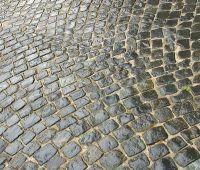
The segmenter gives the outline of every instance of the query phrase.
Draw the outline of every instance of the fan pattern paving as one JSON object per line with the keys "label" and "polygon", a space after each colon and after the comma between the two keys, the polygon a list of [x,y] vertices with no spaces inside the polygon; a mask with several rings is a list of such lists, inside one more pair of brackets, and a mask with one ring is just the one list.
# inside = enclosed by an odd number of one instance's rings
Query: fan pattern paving
{"label": "fan pattern paving", "polygon": [[139,169],[146,170],[150,169],[159,170],[163,169],[172,170],[180,169],[197,160],[200,156],[200,37],[200,0],[0,0],[0,169],[10,170],[14,169],[29,170],[45,169],[52,170],[61,169],[76,170],[120,170]]}

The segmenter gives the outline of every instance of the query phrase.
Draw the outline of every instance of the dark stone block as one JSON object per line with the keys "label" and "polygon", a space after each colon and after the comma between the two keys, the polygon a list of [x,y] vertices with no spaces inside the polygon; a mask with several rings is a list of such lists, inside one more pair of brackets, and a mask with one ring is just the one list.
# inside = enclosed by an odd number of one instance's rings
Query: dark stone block
{"label": "dark stone block", "polygon": [[175,157],[175,162],[176,160],[177,164],[183,167],[187,166],[187,165],[196,160],[200,157],[200,155],[198,151],[193,148],[189,146],[189,147],[183,149],[179,152],[177,153]]}
{"label": "dark stone block", "polygon": [[157,126],[159,127],[154,127],[146,131],[143,136],[146,143],[147,144],[149,145],[155,143],[159,141],[161,141],[167,138],[168,136],[163,127],[161,126]]}
{"label": "dark stone block", "polygon": [[140,138],[141,137],[134,137],[130,139],[125,141],[122,143],[122,147],[127,155],[128,157],[129,155],[129,157],[137,154],[143,151],[146,147],[144,143]]}
{"label": "dark stone block", "polygon": [[164,125],[168,132],[173,135],[187,128],[188,128],[188,126],[184,120],[183,118],[176,118],[174,119],[173,119],[165,123]]}
{"label": "dark stone block", "polygon": [[154,161],[159,159],[163,157],[169,153],[169,151],[166,145],[165,145],[161,143],[159,144],[157,144],[150,148],[149,147],[149,152],[150,158]]}

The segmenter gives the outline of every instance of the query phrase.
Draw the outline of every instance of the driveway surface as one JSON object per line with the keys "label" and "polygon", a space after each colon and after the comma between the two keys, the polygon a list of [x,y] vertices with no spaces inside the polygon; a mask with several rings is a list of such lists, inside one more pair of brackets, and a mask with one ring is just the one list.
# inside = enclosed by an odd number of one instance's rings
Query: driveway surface
{"label": "driveway surface", "polygon": [[11,170],[35,170],[39,169],[56,170],[85,170],[127,170],[131,169],[138,170],[174,170],[198,166],[194,162],[200,158],[200,6],[200,0],[0,0],[0,169]]}

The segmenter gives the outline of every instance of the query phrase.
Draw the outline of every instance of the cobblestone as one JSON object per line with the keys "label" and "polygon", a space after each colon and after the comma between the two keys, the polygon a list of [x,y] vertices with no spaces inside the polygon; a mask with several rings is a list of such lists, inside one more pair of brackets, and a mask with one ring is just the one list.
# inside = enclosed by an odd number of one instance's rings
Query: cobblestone
{"label": "cobblestone", "polygon": [[56,149],[50,144],[48,144],[44,146],[34,154],[35,159],[37,160],[40,165],[44,164],[45,163],[51,158],[55,155],[56,151]]}
{"label": "cobblestone", "polygon": [[91,170],[114,169],[118,170],[141,169],[147,170],[178,169],[194,167],[193,162],[198,162],[200,149],[200,132],[199,128],[200,118],[200,43],[199,39],[200,17],[200,0],[173,1],[169,0],[41,0],[20,0],[6,1],[0,1],[0,124],[0,169],[48,169]]}

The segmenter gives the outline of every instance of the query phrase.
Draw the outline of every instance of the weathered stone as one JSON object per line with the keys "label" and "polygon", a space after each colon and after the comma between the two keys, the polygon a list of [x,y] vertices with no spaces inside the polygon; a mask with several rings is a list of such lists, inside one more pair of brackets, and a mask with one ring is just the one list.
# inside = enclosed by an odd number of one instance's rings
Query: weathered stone
{"label": "weathered stone", "polygon": [[31,128],[33,128],[33,132],[37,134],[38,134],[44,130],[46,128],[43,123],[39,122],[41,123],[38,123]]}
{"label": "weathered stone", "polygon": [[118,125],[114,120],[110,119],[105,121],[99,126],[99,130],[104,134],[108,134],[114,130],[118,127]]}
{"label": "weathered stone", "polygon": [[152,160],[154,160],[154,161],[163,157],[169,153],[169,151],[166,145],[165,145],[161,143],[159,144],[157,144],[150,148],[149,149],[149,155]]}
{"label": "weathered stone", "polygon": [[124,156],[120,151],[116,150],[114,151],[112,151],[106,154],[101,158],[100,157],[100,162],[103,167],[108,168],[115,168],[119,166],[123,161],[124,160]]}
{"label": "weathered stone", "polygon": [[32,131],[28,131],[28,129],[21,137],[21,139],[24,144],[28,144],[35,136],[35,135]]}
{"label": "weathered stone", "polygon": [[50,144],[46,144],[46,145],[39,149],[34,155],[35,159],[39,162],[40,165],[42,165],[48,161],[56,154],[57,150]]}
{"label": "weathered stone", "polygon": [[80,156],[79,158],[77,155],[77,157],[71,160],[70,161],[67,165],[67,168],[70,170],[83,170],[87,168],[87,166],[83,161]]}
{"label": "weathered stone", "polygon": [[168,144],[169,148],[174,152],[176,153],[177,152],[181,149],[187,145],[185,141],[179,136],[178,136],[176,137],[175,137],[169,140],[167,144]]}
{"label": "weathered stone", "polygon": [[103,138],[98,142],[98,143],[101,149],[105,152],[109,151],[113,149],[118,146],[118,144],[116,140],[112,137],[111,136],[107,136]]}
{"label": "weathered stone", "polygon": [[76,119],[70,116],[67,116],[64,118],[60,120],[62,121],[58,122],[59,129],[62,130],[68,127],[76,122]]}
{"label": "weathered stone", "polygon": [[76,81],[75,76],[71,75],[63,78],[60,78],[59,80],[61,87],[64,87],[75,82]]}
{"label": "weathered stone", "polygon": [[177,163],[178,164],[183,167],[184,167],[194,161],[200,157],[200,154],[195,149],[191,147],[188,147],[181,150],[181,151],[176,154],[175,159],[175,160]]}
{"label": "weathered stone", "polygon": [[136,116],[140,116],[144,114],[148,114],[152,112],[152,108],[150,104],[149,103],[146,103],[142,104],[139,106],[135,108],[133,108],[133,114]]}
{"label": "weathered stone", "polygon": [[47,169],[51,170],[58,169],[59,169],[60,166],[64,163],[64,159],[60,156],[58,155],[53,156],[48,162],[47,165]]}
{"label": "weathered stone", "polygon": [[138,93],[137,89],[130,87],[129,87],[122,89],[120,92],[120,98],[123,99],[127,98],[128,97],[133,96],[137,94],[138,94]]}
{"label": "weathered stone", "polygon": [[52,141],[53,141],[56,146],[60,148],[61,147],[70,140],[71,136],[71,133],[69,131],[63,130],[64,131],[57,132],[55,136]]}
{"label": "weathered stone", "polygon": [[38,165],[35,163],[31,161],[26,161],[28,162],[25,162],[21,168],[21,170],[37,170],[38,169]]}
{"label": "weathered stone", "polygon": [[70,104],[70,101],[66,98],[61,98],[57,99],[56,101],[54,101],[57,108],[60,109],[61,109],[66,106]]}
{"label": "weathered stone", "polygon": [[101,123],[109,118],[109,117],[108,113],[102,110],[103,111],[99,111],[92,115],[90,115],[89,119],[89,123],[93,126],[95,126]]}
{"label": "weathered stone", "polygon": [[173,114],[171,110],[167,107],[165,107],[161,109],[157,109],[155,112],[155,117],[160,121],[158,122],[162,122],[161,123],[173,118]]}
{"label": "weathered stone", "polygon": [[167,84],[169,85],[162,86],[160,89],[160,93],[162,96],[169,95],[173,94],[177,92],[177,89],[175,85],[173,84]]}
{"label": "weathered stone", "polygon": [[155,162],[153,166],[153,169],[156,170],[162,170],[169,169],[178,170],[178,169],[176,165],[172,159],[168,157],[166,157],[161,159],[160,159]]}
{"label": "weathered stone", "polygon": [[17,115],[14,115],[8,119],[6,123],[8,126],[11,126],[15,124],[20,120]]}
{"label": "weathered stone", "polygon": [[16,155],[15,154],[15,158],[14,156],[13,158],[10,162],[10,166],[14,168],[15,169],[19,169],[26,160],[28,158],[24,156],[26,155],[24,155],[20,153]]}
{"label": "weathered stone", "polygon": [[0,139],[0,153],[2,153],[6,148],[7,144],[4,140]]}
{"label": "weathered stone", "polygon": [[98,160],[101,156],[103,154],[101,150],[98,149],[100,148],[98,148],[94,145],[90,145],[92,146],[89,146],[85,152],[83,154],[83,158],[88,164],[92,164]]}
{"label": "weathered stone", "polygon": [[48,129],[46,129],[43,131],[38,135],[37,136],[37,140],[41,143],[46,143],[52,139],[55,135],[56,133],[56,129],[52,128]]}
{"label": "weathered stone", "polygon": [[103,170],[101,167],[96,164],[91,165],[88,169],[89,170]]}
{"label": "weathered stone", "polygon": [[119,96],[116,94],[114,94],[110,96],[106,96],[104,101],[106,105],[107,104],[109,106],[115,104],[119,101]]}
{"label": "weathered stone", "polygon": [[174,1],[170,0],[86,0],[82,1],[74,0],[45,0],[9,1],[0,2],[1,9],[0,19],[1,23],[0,32],[0,141],[0,169],[10,170],[15,169],[27,170],[32,169],[39,169],[100,170],[104,169],[113,170],[124,170],[137,169],[148,170],[153,169],[160,170],[164,169],[175,170],[192,163],[198,157],[200,149],[200,132],[199,128],[200,118],[200,110],[199,106],[200,98],[200,12],[199,1],[195,0]]}
{"label": "weathered stone", "polygon": [[200,122],[200,112],[198,111],[194,111],[188,114],[184,115],[184,117],[187,123],[192,126],[193,125],[194,125]]}
{"label": "weathered stone", "polygon": [[152,81],[153,80],[145,80],[145,81],[138,84],[138,87],[141,92],[147,91],[153,89],[154,85]]}
{"label": "weathered stone", "polygon": [[31,127],[39,121],[40,121],[40,117],[35,114],[32,114],[30,115],[24,119],[23,123],[22,124],[23,128],[27,129]]}
{"label": "weathered stone", "polygon": [[23,132],[21,128],[17,125],[15,125],[11,127],[6,130],[3,135],[5,138],[6,139],[10,142],[11,142],[18,138]]}
{"label": "weathered stone", "polygon": [[89,126],[87,122],[84,120],[80,120],[82,121],[77,122],[70,126],[70,130],[71,130],[73,135],[76,136],[78,136],[83,133],[87,130],[88,130]]}
{"label": "weathered stone", "polygon": [[133,96],[135,97],[126,98],[124,101],[124,106],[128,109],[129,109],[139,106],[141,103],[141,101],[139,96]]}
{"label": "weathered stone", "polygon": [[9,154],[10,155],[14,155],[20,150],[23,148],[23,144],[22,146],[21,142],[17,141],[14,141],[14,142],[10,144],[6,147],[5,152]]}
{"label": "weathered stone", "polygon": [[43,118],[45,125],[49,127],[54,125],[55,123],[56,125],[56,121],[57,123],[60,119],[61,118],[56,115],[50,115],[50,116]]}
{"label": "weathered stone", "polygon": [[90,113],[85,109],[81,109],[77,110],[74,114],[78,119],[81,119],[89,115]]}
{"label": "weathered stone", "polygon": [[177,115],[183,115],[187,114],[191,112],[193,112],[194,109],[192,103],[188,101],[180,103],[178,103],[173,106],[173,112]]}
{"label": "weathered stone", "polygon": [[123,114],[125,111],[125,109],[123,105],[119,103],[115,104],[117,105],[113,105],[108,108],[108,112],[111,116],[115,116],[121,114]]}
{"label": "weathered stone", "polygon": [[77,108],[80,108],[85,106],[90,103],[90,99],[87,97],[83,97],[79,99],[74,102]]}
{"label": "weathered stone", "polygon": [[63,147],[63,151],[64,155],[65,155],[69,158],[71,158],[75,156],[81,151],[81,147],[75,142],[71,142],[69,143],[65,146]]}
{"label": "weathered stone", "polygon": [[168,136],[163,127],[161,126],[157,126],[159,127],[154,127],[146,131],[143,136],[146,143],[147,144],[149,145],[165,139],[168,137]]}
{"label": "weathered stone", "polygon": [[142,169],[143,169],[148,166],[150,162],[149,161],[148,157],[143,153],[139,155],[134,158],[130,159],[128,163],[129,163],[130,168],[137,170]]}
{"label": "weathered stone", "polygon": [[144,142],[139,138],[141,137],[132,137],[134,138],[130,138],[130,139],[123,142],[122,145],[123,148],[125,152],[129,157],[137,154],[141,152],[145,149],[145,145]]}
{"label": "weathered stone", "polygon": [[81,135],[79,141],[81,144],[89,145],[94,142],[99,140],[101,136],[101,135],[98,131],[94,130],[93,131],[87,132]]}
{"label": "weathered stone", "polygon": [[166,98],[162,98],[152,101],[153,107],[155,109],[160,109],[164,107],[171,105],[170,104],[169,100]]}
{"label": "weathered stone", "polygon": [[194,139],[200,136],[200,131],[198,127],[194,126],[181,132],[181,136],[187,141],[189,142]]}
{"label": "weathered stone", "polygon": [[132,130],[128,125],[125,125],[121,127],[115,131],[113,133],[116,138],[119,142],[121,142],[128,139],[134,134]]}
{"label": "weathered stone", "polygon": [[23,152],[29,156],[30,156],[36,152],[40,147],[40,146],[37,142],[33,141],[34,142],[31,142],[27,145],[26,146],[23,150]]}
{"label": "weathered stone", "polygon": [[173,119],[165,123],[164,125],[167,130],[170,134],[175,134],[183,130],[184,128],[185,130],[188,126],[184,120],[185,119],[180,118],[177,118]]}
{"label": "weathered stone", "polygon": [[118,121],[119,121],[121,125],[123,125],[129,122],[134,119],[134,116],[131,114],[122,114],[124,115],[119,115],[118,117]]}
{"label": "weathered stone", "polygon": [[132,124],[131,124],[134,130],[134,131],[138,132],[142,132],[148,129],[153,126],[156,122],[156,119],[150,114],[146,114],[148,115],[144,115],[140,117],[139,118],[132,121]]}

